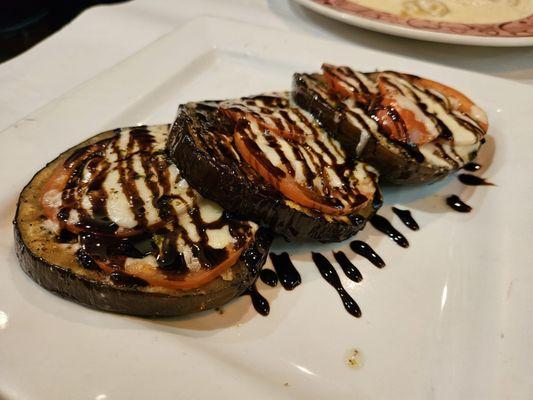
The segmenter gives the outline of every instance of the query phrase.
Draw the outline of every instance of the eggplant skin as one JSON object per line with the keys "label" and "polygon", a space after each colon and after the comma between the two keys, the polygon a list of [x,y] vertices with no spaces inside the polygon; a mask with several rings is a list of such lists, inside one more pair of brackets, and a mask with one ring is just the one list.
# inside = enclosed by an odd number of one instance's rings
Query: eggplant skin
{"label": "eggplant skin", "polygon": [[[388,142],[384,136],[380,138],[370,135],[364,149],[357,159],[373,166],[380,172],[380,182],[395,185],[413,185],[425,183],[427,184],[439,181],[456,170],[439,167],[426,162],[418,162],[404,150]],[[339,141],[347,154],[355,158],[356,148],[359,142],[361,132],[349,122],[340,104],[336,104],[332,101],[328,101],[311,89],[307,83],[306,74],[295,73],[293,79],[293,85],[292,96],[295,103],[312,114],[330,135]],[[320,82],[321,76],[317,74],[311,75],[316,81]],[[476,158],[474,153],[472,159]]]}
{"label": "eggplant skin", "polygon": [[[111,135],[112,130],[94,137],[62,154],[35,175],[21,193],[13,223],[16,254],[21,268],[37,284],[59,296],[97,310],[146,317],[161,317],[180,316],[221,306],[242,293],[255,282],[266,260],[272,238],[270,232],[264,229],[259,229],[252,244],[244,250],[238,263],[231,268],[233,279],[227,281],[219,277],[197,289],[185,291],[148,287],[127,287],[115,285],[109,280],[107,275],[97,271],[89,271],[74,263],[75,257],[65,250],[61,255],[61,246],[54,242],[54,236],[35,227],[41,223],[42,208],[40,208],[40,196],[42,185],[50,175],[53,169],[76,149],[95,142]],[[64,263],[53,262],[53,258],[64,259]]]}
{"label": "eggplant skin", "polygon": [[167,145],[168,152],[189,184],[203,196],[216,202],[228,211],[266,226],[289,241],[299,239],[311,239],[323,242],[338,242],[348,239],[364,227],[366,222],[382,204],[381,194],[378,189],[372,202],[357,214],[350,215],[345,220],[335,219],[328,219],[318,212],[300,207],[288,201],[248,166],[233,157],[215,153],[206,142],[205,135],[211,129],[231,140],[233,124],[218,110],[216,101],[203,103],[190,103],[180,106],[176,120],[172,127]]}

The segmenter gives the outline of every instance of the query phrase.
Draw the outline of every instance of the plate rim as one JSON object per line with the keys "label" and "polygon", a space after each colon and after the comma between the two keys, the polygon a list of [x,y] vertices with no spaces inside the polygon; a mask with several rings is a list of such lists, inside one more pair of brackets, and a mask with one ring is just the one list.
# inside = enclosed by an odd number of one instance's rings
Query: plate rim
{"label": "plate rim", "polygon": [[[324,47],[330,44],[336,51],[349,50],[355,51],[362,48],[356,44],[349,44],[310,36],[302,33],[281,31],[276,29],[260,27],[257,38],[255,34],[257,27],[249,23],[239,22],[229,19],[207,17],[196,20],[168,33],[171,42],[176,36],[185,34],[187,29],[204,29],[207,38],[206,43],[212,48],[226,52],[236,49],[240,50],[239,54],[247,55],[256,59],[268,42],[270,46],[277,47],[276,41],[266,41],[266,35],[270,32],[277,32],[279,38],[287,38],[289,50],[298,42],[307,37],[316,46]],[[35,111],[36,116],[40,113],[48,114],[57,103],[65,102],[82,104],[86,101],[95,101],[95,98],[82,99],[72,98],[87,93],[87,89],[97,82],[101,84],[121,72],[123,67],[134,65],[139,61],[139,55],[142,51],[141,59],[151,52],[146,48],[152,48],[155,43],[160,42],[154,47],[164,47],[168,39],[164,36],[150,43],[138,52],[120,61],[116,65],[61,95],[46,106]],[[477,72],[446,66],[433,62],[414,60],[402,55],[391,54],[383,51],[365,48],[364,52],[371,54],[380,54],[390,59],[392,63],[401,61],[405,61],[417,65],[424,69],[435,67],[440,72],[446,71],[459,73],[466,78],[473,77],[474,81],[489,80],[496,83],[496,87],[501,85],[530,91],[530,86],[522,83]],[[226,37],[221,37],[217,29],[221,27],[240,29]],[[244,32],[249,33],[249,38],[238,43],[231,42],[233,37]],[[243,54],[247,43],[251,43],[247,52]],[[25,125],[29,125],[33,121],[22,121]],[[263,397],[259,393],[256,398],[268,398],[267,396]],[[4,390],[0,386],[0,398]],[[277,54],[274,59],[278,58],[284,54]],[[25,126],[26,130],[35,128]],[[274,392],[270,394],[275,396],[278,392]]]}

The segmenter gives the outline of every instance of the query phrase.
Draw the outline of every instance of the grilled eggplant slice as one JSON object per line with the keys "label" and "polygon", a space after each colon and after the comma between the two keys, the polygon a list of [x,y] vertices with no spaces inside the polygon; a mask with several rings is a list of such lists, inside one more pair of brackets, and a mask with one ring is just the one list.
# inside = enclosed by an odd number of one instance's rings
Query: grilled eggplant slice
{"label": "grilled eggplant slice", "polygon": [[228,210],[267,226],[289,240],[309,238],[325,242],[342,241],[356,233],[381,205],[381,197],[377,184],[377,174],[373,168],[363,163],[347,163],[340,145],[317,126],[309,114],[291,105],[288,93],[279,93],[218,102],[189,103],[181,106],[169,137],[168,151],[189,183],[204,196],[216,202]]}
{"label": "grilled eggplant slice", "polygon": [[380,173],[380,178],[383,182],[395,184],[407,184],[430,183],[441,179],[475,158],[488,128],[487,118],[484,112],[465,96],[457,91],[439,83],[412,75],[390,71],[367,73],[358,72],[346,67],[339,67],[323,64],[323,74],[294,74],[292,98],[301,107],[312,113],[332,136],[339,140],[349,156],[373,165]]}
{"label": "grilled eggplant slice", "polygon": [[265,261],[272,236],[252,222],[237,220],[217,205],[203,198],[182,179],[178,170],[167,157],[164,151],[170,125],[146,127],[124,128],[100,134],[65,152],[37,173],[21,194],[14,222],[16,252],[23,270],[41,286],[61,296],[96,309],[140,316],[177,316],[220,306],[238,295],[252,285]]}

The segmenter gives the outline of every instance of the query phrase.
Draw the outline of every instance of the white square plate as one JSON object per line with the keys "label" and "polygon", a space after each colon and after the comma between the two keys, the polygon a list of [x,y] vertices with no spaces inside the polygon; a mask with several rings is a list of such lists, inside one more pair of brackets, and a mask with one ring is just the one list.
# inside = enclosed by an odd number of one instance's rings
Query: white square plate
{"label": "white square plate", "polygon": [[[533,148],[533,88],[516,83],[364,49],[210,18],[197,20],[153,43],[142,51],[0,133],[1,228],[0,241],[0,399],[127,399],[172,398],[263,399],[284,398],[327,399],[531,399],[533,395],[533,259],[530,242],[533,237],[533,184],[530,153]],[[357,236],[377,249],[388,264],[381,271],[350,251],[347,242],[333,245],[276,243],[276,250],[289,249],[304,282],[292,292],[258,285],[271,304],[270,316],[264,318],[253,311],[248,297],[242,297],[223,308],[225,313],[208,312],[180,319],[148,320],[93,311],[50,294],[32,282],[17,266],[11,224],[19,191],[37,170],[59,153],[91,135],[110,128],[172,121],[179,102],[230,97],[290,88],[292,72],[317,70],[322,62],[351,65],[362,70],[395,69],[434,78],[464,91],[488,111],[491,124],[490,138],[481,153],[482,173],[498,186],[467,189],[454,178],[433,186],[387,190],[382,214],[390,218],[412,243],[409,249],[402,249],[369,226]],[[357,285],[340,273],[345,286],[362,307],[363,317],[357,320],[345,312],[335,291],[320,276],[310,259],[310,250],[323,252],[331,258],[331,249],[344,249],[363,273],[365,279]],[[391,213],[392,203],[410,208],[422,227],[419,232],[407,231]],[[475,208],[471,214],[454,213],[445,206],[444,196],[455,192]],[[345,364],[352,349],[360,350],[362,365],[354,369]]]}

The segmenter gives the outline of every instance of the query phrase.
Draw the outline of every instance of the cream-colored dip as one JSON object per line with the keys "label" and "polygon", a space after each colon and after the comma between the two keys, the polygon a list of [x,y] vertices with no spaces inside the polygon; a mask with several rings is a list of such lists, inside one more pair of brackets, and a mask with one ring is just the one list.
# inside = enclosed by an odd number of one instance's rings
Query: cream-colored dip
{"label": "cream-colored dip", "polygon": [[397,15],[402,17],[461,23],[500,23],[520,19],[533,14],[533,0],[378,0],[348,0],[363,6]]}

